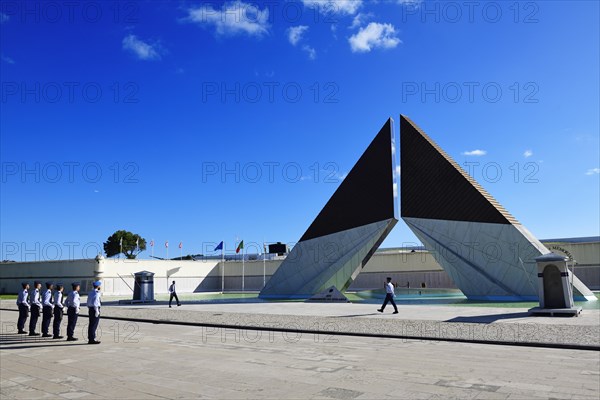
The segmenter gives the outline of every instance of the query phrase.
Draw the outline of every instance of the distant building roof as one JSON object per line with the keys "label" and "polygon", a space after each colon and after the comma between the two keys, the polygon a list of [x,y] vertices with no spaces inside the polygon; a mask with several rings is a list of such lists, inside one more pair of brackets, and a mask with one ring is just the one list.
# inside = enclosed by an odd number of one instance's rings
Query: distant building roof
{"label": "distant building roof", "polygon": [[600,242],[600,236],[589,236],[587,237],[564,238],[550,239],[544,239],[540,241],[543,243],[587,243]]}

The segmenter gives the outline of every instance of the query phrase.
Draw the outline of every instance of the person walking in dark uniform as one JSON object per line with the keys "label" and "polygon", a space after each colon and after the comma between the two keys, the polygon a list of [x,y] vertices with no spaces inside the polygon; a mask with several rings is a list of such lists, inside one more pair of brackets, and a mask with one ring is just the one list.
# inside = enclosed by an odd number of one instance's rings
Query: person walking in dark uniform
{"label": "person walking in dark uniform", "polygon": [[30,310],[31,312],[29,326],[29,336],[39,336],[40,334],[35,332],[37,322],[41,312],[42,305],[40,301],[40,294],[41,282],[35,280],[34,285],[34,290],[30,297]]}
{"label": "person walking in dark uniform", "polygon": [[398,310],[394,300],[394,287],[392,283],[391,282],[392,278],[391,277],[387,277],[387,281],[384,285],[384,286],[386,290],[386,296],[383,304],[381,308],[376,311],[383,313],[384,309],[389,301],[393,306],[394,310],[393,314],[397,314]]}
{"label": "person walking in dark uniform", "polygon": [[29,311],[30,307],[28,302],[28,298],[29,294],[28,295],[29,284],[26,282],[22,282],[22,289],[18,295],[16,304],[18,305],[19,313],[18,322],[17,324],[18,334],[24,334],[28,333],[24,329],[26,321],[29,315]]}
{"label": "person walking in dark uniform", "polygon": [[87,305],[89,313],[88,338],[88,344],[100,344],[100,341],[96,341],[96,331],[98,327],[100,318],[100,312],[101,304],[100,300],[101,296],[100,292],[101,286],[101,281],[97,281],[93,283],[94,289],[88,294]]}
{"label": "person walking in dark uniform", "polygon": [[53,312],[52,295],[53,283],[51,282],[46,282],[46,289],[43,293],[42,298],[43,313],[42,324],[42,337],[52,337],[49,333],[50,321],[51,323]]}
{"label": "person walking in dark uniform", "polygon": [[63,317],[63,307],[64,309],[63,300],[63,283],[56,283],[56,289],[54,295],[54,310],[53,333],[53,339],[61,339],[64,337],[60,335],[60,328]]}
{"label": "person walking in dark uniform", "polygon": [[176,292],[175,281],[172,281],[172,283],[169,288],[169,295],[170,293],[169,302],[169,308],[171,308],[171,306],[173,298],[177,299],[176,300],[177,306],[180,306],[181,304],[179,300]]}
{"label": "person walking in dark uniform", "polygon": [[80,295],[79,297],[80,283],[78,282],[72,282],[72,290],[69,294],[65,303],[67,307],[67,314],[68,318],[67,327],[67,341],[77,341],[79,338],[74,337],[74,333],[80,310]]}

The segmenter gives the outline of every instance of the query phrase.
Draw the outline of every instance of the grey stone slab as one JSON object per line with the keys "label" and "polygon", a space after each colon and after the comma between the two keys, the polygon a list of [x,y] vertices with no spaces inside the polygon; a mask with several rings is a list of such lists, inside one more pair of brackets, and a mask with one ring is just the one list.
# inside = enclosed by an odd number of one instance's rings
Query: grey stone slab
{"label": "grey stone slab", "polygon": [[329,387],[317,393],[318,395],[334,399],[355,399],[364,394],[364,392],[342,388],[336,387]]}
{"label": "grey stone slab", "polygon": [[92,394],[87,392],[79,391],[74,391],[70,392],[60,393],[60,396],[67,399],[72,399],[89,398],[93,395]]}

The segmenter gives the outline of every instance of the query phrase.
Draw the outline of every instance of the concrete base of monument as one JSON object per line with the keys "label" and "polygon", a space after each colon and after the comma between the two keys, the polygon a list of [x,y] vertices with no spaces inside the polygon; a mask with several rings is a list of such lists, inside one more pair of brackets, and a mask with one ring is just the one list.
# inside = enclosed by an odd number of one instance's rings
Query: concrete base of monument
{"label": "concrete base of monument", "polygon": [[342,293],[334,286],[332,286],[320,293],[318,293],[306,300],[312,302],[349,302],[348,298]]}
{"label": "concrete base of monument", "polygon": [[563,308],[547,308],[535,307],[528,310],[529,314],[534,315],[548,315],[552,317],[555,316],[576,316],[576,317],[580,315],[582,311],[582,307],[575,306],[577,307]]}

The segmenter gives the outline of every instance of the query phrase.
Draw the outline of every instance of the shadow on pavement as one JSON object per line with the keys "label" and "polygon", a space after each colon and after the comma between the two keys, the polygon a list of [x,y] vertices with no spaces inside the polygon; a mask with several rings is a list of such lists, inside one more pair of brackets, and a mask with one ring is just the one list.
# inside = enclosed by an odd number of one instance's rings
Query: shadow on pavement
{"label": "shadow on pavement", "polygon": [[32,337],[27,335],[9,334],[0,334],[0,347],[3,350],[18,349],[57,346],[68,346],[86,344],[87,341],[80,340],[76,342],[66,342],[66,339],[41,338],[40,336]]}
{"label": "shadow on pavement", "polygon": [[527,312],[514,312],[516,313],[492,314],[488,315],[468,316],[460,316],[444,321],[445,322],[452,322],[475,323],[481,323],[485,324],[494,322],[499,320],[512,319],[516,319],[520,318],[531,317],[531,315]]}
{"label": "shadow on pavement", "polygon": [[378,312],[373,312],[372,313],[360,314],[346,315],[334,316],[331,317],[335,318],[348,318],[354,317],[369,316],[374,315],[378,315],[382,314]]}
{"label": "shadow on pavement", "polygon": [[48,343],[48,344],[33,345],[9,346],[2,344],[2,350],[8,350],[29,349],[45,347],[56,347],[71,346],[88,345],[87,341],[79,341],[77,342],[70,342],[66,343],[64,342],[52,344]]}

